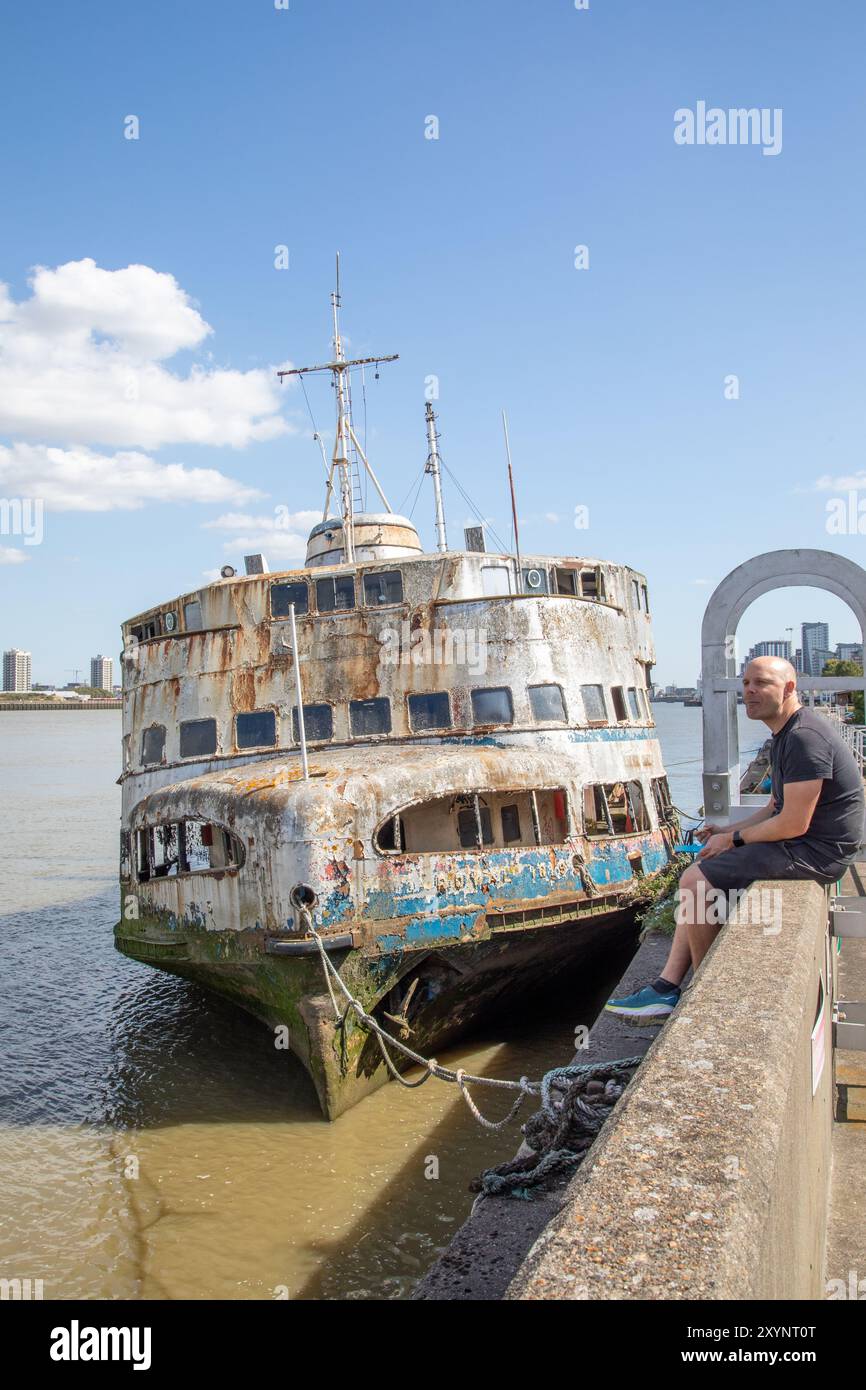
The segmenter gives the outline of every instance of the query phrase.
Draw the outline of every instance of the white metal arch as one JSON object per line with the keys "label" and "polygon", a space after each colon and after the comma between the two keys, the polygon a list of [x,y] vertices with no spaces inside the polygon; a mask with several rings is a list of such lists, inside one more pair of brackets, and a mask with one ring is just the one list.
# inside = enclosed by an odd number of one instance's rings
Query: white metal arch
{"label": "white metal arch", "polygon": [[[866,569],[833,552],[808,549],[790,549],[764,553],[735,568],[721,581],[708,602],[702,625],[703,787],[706,816],[724,819],[739,802],[739,750],[736,695],[741,683],[736,674],[735,634],[742,615],[755,599],[769,590],[794,586],[807,586],[829,590],[848,604],[859,623],[862,642],[866,628]],[[815,677],[798,675],[798,688],[817,690],[866,690],[866,677]]]}

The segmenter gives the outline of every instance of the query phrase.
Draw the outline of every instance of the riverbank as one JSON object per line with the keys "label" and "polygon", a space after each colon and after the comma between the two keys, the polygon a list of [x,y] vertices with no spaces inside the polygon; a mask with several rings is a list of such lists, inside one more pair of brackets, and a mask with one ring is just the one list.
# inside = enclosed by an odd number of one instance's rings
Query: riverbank
{"label": "riverbank", "polygon": [[13,701],[0,699],[0,712],[32,712],[37,711],[64,712],[70,710],[122,710],[122,700],[94,699],[86,701],[69,700],[45,701]]}

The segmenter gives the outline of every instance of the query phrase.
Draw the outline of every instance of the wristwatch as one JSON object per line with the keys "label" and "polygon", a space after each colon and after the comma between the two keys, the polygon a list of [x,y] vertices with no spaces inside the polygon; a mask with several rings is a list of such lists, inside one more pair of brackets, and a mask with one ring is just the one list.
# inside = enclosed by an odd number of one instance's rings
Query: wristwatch
{"label": "wristwatch", "polygon": [[732,837],[732,843],[734,847],[742,847],[746,843],[743,838],[739,830],[734,830]]}

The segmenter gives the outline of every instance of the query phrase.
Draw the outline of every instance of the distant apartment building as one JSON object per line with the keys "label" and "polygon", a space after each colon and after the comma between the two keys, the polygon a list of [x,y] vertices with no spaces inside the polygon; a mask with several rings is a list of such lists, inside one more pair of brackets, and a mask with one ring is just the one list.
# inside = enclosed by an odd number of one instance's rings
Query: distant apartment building
{"label": "distant apartment building", "polygon": [[750,650],[748,660],[765,656],[779,657],[787,660],[791,660],[791,644],[789,640],[769,640],[757,643]]}
{"label": "distant apartment building", "polygon": [[863,647],[861,643],[838,643],[836,649],[835,655],[837,660],[844,661],[852,661],[861,665],[863,662]]}
{"label": "distant apartment building", "polygon": [[801,648],[797,648],[794,653],[793,662],[796,671],[799,673],[803,673],[803,654]]}
{"label": "distant apartment building", "polygon": [[26,652],[19,649],[9,649],[3,653],[3,691],[8,692],[27,692],[31,690],[32,657],[30,652]]}
{"label": "distant apartment building", "polygon": [[812,674],[822,675],[826,661],[836,660],[836,652],[827,648],[821,648],[817,647],[813,649],[812,655],[813,663]]}
{"label": "distant apartment building", "polygon": [[801,629],[802,638],[803,670],[806,675],[820,675],[826,658],[825,653],[829,651],[829,625],[825,623],[803,623]]}
{"label": "distant apartment building", "polygon": [[98,655],[90,659],[90,684],[92,688],[111,691],[113,682],[113,663],[112,658],[108,658]]}

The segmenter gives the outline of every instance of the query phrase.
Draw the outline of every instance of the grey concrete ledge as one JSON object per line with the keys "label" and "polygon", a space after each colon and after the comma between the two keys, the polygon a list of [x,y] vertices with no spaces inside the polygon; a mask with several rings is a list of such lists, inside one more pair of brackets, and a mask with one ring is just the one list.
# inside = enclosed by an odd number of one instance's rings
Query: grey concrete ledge
{"label": "grey concrete ledge", "polygon": [[[505,1296],[510,1299],[755,1299],[821,1298],[831,1123],[830,991],[827,987],[826,894],[816,883],[764,882],[753,887],[780,894],[779,930],[744,921],[728,923],[566,1192],[564,1205],[536,1242]],[[812,1094],[811,1033],[823,974],[827,1055],[817,1092]]]}

